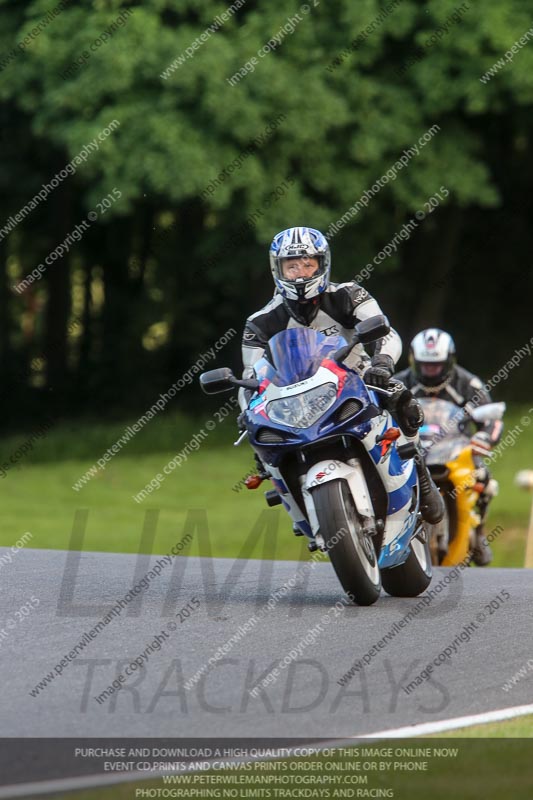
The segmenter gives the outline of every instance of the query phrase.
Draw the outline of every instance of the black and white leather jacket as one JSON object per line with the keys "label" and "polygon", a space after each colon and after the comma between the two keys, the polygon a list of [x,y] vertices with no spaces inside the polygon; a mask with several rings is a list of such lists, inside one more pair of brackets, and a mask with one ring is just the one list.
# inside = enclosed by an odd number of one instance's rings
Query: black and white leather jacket
{"label": "black and white leather jacket", "polygon": [[[353,281],[339,284],[330,283],[325,291],[316,297],[307,321],[293,310],[297,307],[288,303],[281,295],[276,293],[270,302],[247,319],[242,339],[243,379],[253,377],[253,365],[264,355],[269,338],[283,330],[300,327],[308,327],[328,335],[342,335],[349,343],[354,327],[358,322],[383,313],[378,303],[368,292]],[[401,337],[392,328],[388,336],[376,342],[374,353],[390,356],[395,365],[399,359],[402,351]],[[363,373],[370,364],[370,357],[361,345],[356,345],[346,362],[349,367]],[[239,394],[239,401],[242,409],[246,408],[247,402],[245,393],[242,389]]]}

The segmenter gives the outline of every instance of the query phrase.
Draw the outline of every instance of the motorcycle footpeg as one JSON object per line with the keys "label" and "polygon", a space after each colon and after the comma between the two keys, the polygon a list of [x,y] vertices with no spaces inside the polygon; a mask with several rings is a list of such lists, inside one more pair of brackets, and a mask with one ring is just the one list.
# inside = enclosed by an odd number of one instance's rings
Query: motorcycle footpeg
{"label": "motorcycle footpeg", "polygon": [[303,531],[300,530],[299,526],[295,523],[293,523],[292,529],[295,536],[303,536],[305,535]]}
{"label": "motorcycle footpeg", "polygon": [[397,452],[401,460],[406,460],[414,458],[417,454],[417,448],[415,442],[409,442],[402,445],[397,446]]}
{"label": "motorcycle footpeg", "polygon": [[281,497],[276,490],[272,489],[265,492],[264,494],[267,505],[271,507],[279,505],[282,503]]}

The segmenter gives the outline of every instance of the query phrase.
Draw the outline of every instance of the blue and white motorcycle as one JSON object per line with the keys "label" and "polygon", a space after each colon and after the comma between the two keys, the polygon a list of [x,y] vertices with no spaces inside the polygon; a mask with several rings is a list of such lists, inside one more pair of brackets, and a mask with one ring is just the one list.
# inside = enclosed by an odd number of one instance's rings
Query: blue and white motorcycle
{"label": "blue and white motorcycle", "polygon": [[413,445],[405,439],[388,411],[380,407],[377,392],[391,392],[367,386],[358,374],[342,363],[356,344],[370,344],[389,333],[387,318],[380,316],[358,323],[350,346],[341,336],[328,336],[306,327],[285,330],[270,338],[266,356],[254,365],[256,379],[238,380],[228,368],[216,369],[199,376],[203,391],[211,395],[240,386],[254,392],[245,413],[246,429],[236,444],[247,438],[266,470],[261,477],[269,477],[275,489],[265,494],[269,505],[283,504],[292,519],[295,531],[308,537],[310,550],[320,548],[328,553],[340,583],[351,599],[359,605],[370,605],[378,599],[382,586],[391,596],[414,597],[424,591],[431,581],[432,568],[425,526],[419,512],[419,492]]}

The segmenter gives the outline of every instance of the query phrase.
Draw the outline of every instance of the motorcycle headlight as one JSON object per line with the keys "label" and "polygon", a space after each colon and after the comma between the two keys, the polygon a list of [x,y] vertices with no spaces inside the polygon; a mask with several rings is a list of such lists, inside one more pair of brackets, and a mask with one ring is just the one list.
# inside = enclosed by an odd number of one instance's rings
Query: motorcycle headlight
{"label": "motorcycle headlight", "polygon": [[273,400],[266,406],[266,412],[269,418],[273,421],[286,426],[301,428],[311,427],[334,403],[337,391],[334,383],[328,383],[309,390],[300,394]]}

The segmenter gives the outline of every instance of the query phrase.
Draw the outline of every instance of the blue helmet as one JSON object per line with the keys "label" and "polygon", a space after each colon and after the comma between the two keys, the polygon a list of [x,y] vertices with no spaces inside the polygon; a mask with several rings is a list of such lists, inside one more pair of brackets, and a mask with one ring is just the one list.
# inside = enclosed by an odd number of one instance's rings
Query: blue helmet
{"label": "blue helmet", "polygon": [[[285,299],[300,302],[312,299],[325,291],[329,283],[331,256],[329,245],[324,235],[316,229],[305,227],[292,227],[277,234],[272,241],[269,252],[271,269],[275,284],[279,292]],[[319,263],[318,271],[308,278],[301,277],[294,280],[290,280],[283,276],[282,262],[287,259],[306,256],[316,258]]]}

